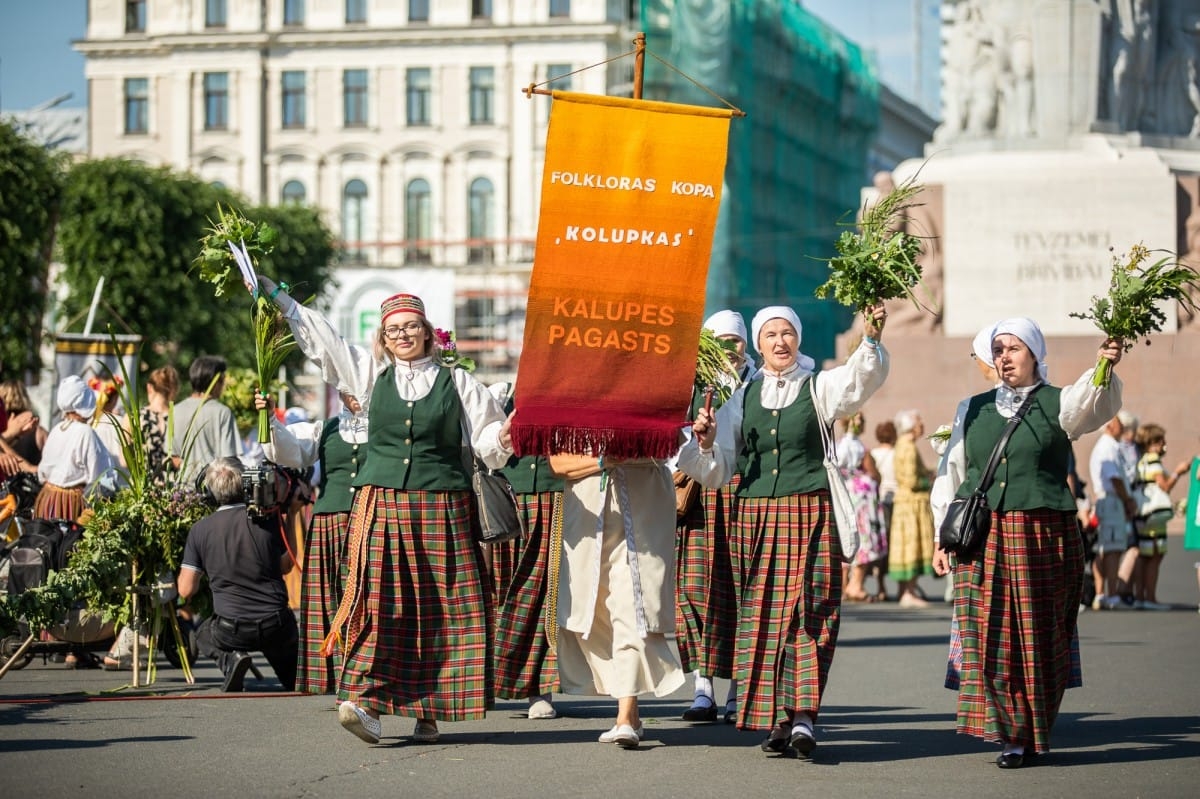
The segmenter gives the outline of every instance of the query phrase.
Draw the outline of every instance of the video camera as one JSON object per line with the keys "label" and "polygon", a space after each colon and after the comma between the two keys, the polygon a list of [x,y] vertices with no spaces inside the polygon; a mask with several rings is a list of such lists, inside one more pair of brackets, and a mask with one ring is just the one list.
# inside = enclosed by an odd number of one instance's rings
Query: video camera
{"label": "video camera", "polygon": [[247,506],[248,512],[253,516],[266,516],[279,511],[287,501],[290,495],[290,478],[282,467],[270,462],[265,461],[258,466],[245,469],[242,474],[243,500]]}

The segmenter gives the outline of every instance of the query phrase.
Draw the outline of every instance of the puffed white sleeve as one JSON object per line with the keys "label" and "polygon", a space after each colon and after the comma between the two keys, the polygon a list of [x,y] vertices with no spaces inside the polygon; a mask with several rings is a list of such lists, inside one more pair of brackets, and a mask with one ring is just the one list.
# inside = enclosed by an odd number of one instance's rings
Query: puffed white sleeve
{"label": "puffed white sleeve", "polygon": [[316,463],[319,457],[319,447],[324,423],[299,422],[286,426],[272,414],[270,441],[263,444],[264,455],[269,461],[288,468],[303,469]]}
{"label": "puffed white sleeve", "polygon": [[970,400],[961,401],[957,407],[951,432],[944,455],[940,460],[938,474],[932,486],[930,499],[934,522],[935,546],[938,542],[940,526],[945,516],[950,503],[954,498],[958,489],[966,479],[967,469],[963,427]]}
{"label": "puffed white sleeve", "polygon": [[506,416],[501,406],[487,387],[463,369],[454,368],[452,372],[453,380],[463,407],[463,423],[473,451],[490,469],[504,468],[513,452],[500,444],[499,433]]}
{"label": "puffed white sleeve", "polygon": [[826,420],[835,420],[855,414],[885,382],[890,368],[890,358],[882,343],[870,343],[865,338],[845,364],[821,372],[815,387],[817,400],[821,403],[821,413]]}
{"label": "puffed white sleeve", "polygon": [[1094,367],[1084,372],[1075,383],[1061,389],[1059,423],[1071,440],[1076,440],[1082,436],[1100,428],[1115,416],[1122,406],[1122,383],[1115,373],[1110,372],[1110,385],[1103,389],[1092,384]]}
{"label": "puffed white sleeve", "polygon": [[368,349],[347,342],[325,316],[288,298],[286,309],[283,302],[286,295],[280,295],[278,300],[299,347],[306,357],[318,367],[323,381],[357,397],[369,397],[379,366]]}
{"label": "puffed white sleeve", "polygon": [[742,448],[741,432],[743,416],[744,389],[738,388],[716,413],[716,436],[711,451],[701,451],[697,437],[692,436],[685,442],[678,455],[678,469],[698,481],[701,485],[711,488],[718,488],[729,482],[736,470],[736,459]]}

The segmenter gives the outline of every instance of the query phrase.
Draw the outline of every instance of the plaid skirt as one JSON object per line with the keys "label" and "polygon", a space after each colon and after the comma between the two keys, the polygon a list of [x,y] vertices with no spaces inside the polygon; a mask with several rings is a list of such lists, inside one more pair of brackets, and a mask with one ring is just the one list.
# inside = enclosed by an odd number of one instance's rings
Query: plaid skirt
{"label": "plaid skirt", "polygon": [[729,484],[719,489],[704,489],[698,501],[676,527],[676,638],[683,672],[698,671],[705,676],[729,679],[732,675],[737,619],[736,595],[728,535],[735,485]]}
{"label": "plaid skirt", "polygon": [[1049,734],[1057,716],[1064,692],[1071,682],[1072,662],[1071,643],[1075,630],[1082,587],[1083,547],[1073,511],[1040,510],[993,513],[991,530],[982,553],[973,560],[955,565],[955,617],[958,621],[963,653],[956,730],[988,741],[1013,743],[1040,754],[1049,750]]}
{"label": "plaid skirt", "polygon": [[816,720],[833,657],[840,623],[842,571],[830,496],[826,491],[775,498],[738,498],[732,536],[746,577],[740,594],[735,673],[738,684],[738,729],[768,730],[792,711],[808,712]]}
{"label": "plaid skirt", "polygon": [[33,518],[40,519],[77,521],[87,507],[84,497],[84,488],[80,486],[69,488],[60,487],[46,482],[37,495],[32,513]]}
{"label": "plaid skirt", "polygon": [[[483,555],[471,532],[472,499],[469,492],[408,491],[370,486],[359,491],[351,514],[348,581],[356,582],[337,697],[383,713],[443,721],[481,719],[492,705],[492,594],[485,586]],[[363,525],[364,539],[359,550],[354,548],[355,525]]]}
{"label": "plaid skirt", "polygon": [[559,688],[555,654],[550,649],[545,630],[544,619],[552,519],[555,491],[518,495],[518,506],[525,519],[527,532],[525,537],[493,545],[493,572],[497,585],[498,608],[495,641],[496,696],[505,699],[521,699],[555,692]]}
{"label": "plaid skirt", "polygon": [[[963,658],[962,642],[957,618],[952,616],[950,630],[950,642],[944,687],[950,690],[958,691],[960,687],[960,676],[962,668]],[[1070,672],[1067,684],[1067,689],[1082,687],[1083,683],[1078,627],[1072,634],[1070,645]]]}
{"label": "plaid skirt", "polygon": [[314,513],[306,539],[301,592],[300,643],[296,690],[303,693],[324,694],[336,692],[341,662],[340,651],[327,658],[321,654],[322,642],[330,630],[343,592],[345,576],[345,549],[349,512]]}

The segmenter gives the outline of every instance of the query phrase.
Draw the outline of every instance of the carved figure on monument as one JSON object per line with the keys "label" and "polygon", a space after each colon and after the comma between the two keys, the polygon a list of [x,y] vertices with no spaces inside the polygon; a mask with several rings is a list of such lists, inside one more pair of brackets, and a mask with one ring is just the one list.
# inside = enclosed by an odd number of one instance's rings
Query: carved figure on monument
{"label": "carved figure on monument", "polygon": [[1007,138],[1028,138],[1035,135],[1034,110],[1034,57],[1030,21],[1032,17],[1031,0],[992,0],[987,7],[987,21],[994,45],[999,70],[1000,112],[996,131]]}
{"label": "carved figure on monument", "polygon": [[976,54],[976,32],[981,22],[973,2],[967,1],[955,3],[949,7],[944,35],[945,39],[942,97],[943,111],[943,123],[935,130],[934,141],[940,143],[950,142],[960,137],[967,128],[967,117],[970,104],[970,77]]}
{"label": "carved figure on monument", "polygon": [[1165,0],[1162,8],[1164,37],[1162,41],[1163,54],[1159,60],[1157,77],[1158,99],[1156,111],[1158,133],[1200,139],[1200,29],[1200,5],[1193,0]]}
{"label": "carved figure on monument", "polygon": [[1105,21],[1107,52],[1106,56],[1107,116],[1122,131],[1140,130],[1145,127],[1147,113],[1151,111],[1150,105],[1155,65],[1156,0],[1107,0],[1103,9]]}

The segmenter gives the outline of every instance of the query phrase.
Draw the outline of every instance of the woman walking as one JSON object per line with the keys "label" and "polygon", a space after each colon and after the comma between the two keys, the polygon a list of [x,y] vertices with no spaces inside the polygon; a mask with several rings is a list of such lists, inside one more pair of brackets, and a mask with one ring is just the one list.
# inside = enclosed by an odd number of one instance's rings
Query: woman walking
{"label": "woman walking", "polygon": [[[1030,319],[1016,318],[998,322],[991,334],[993,360],[1001,385],[960,402],[934,494],[934,511],[940,524],[951,498],[972,492],[1007,424],[1024,402],[1031,405],[1009,440],[987,495],[992,512],[990,532],[980,553],[954,562],[955,608],[963,649],[956,730],[1004,746],[995,763],[1002,769],[1020,768],[1031,757],[1049,750],[1049,736],[1072,672],[1071,644],[1081,595],[1082,543],[1075,517],[1076,505],[1066,482],[1070,441],[1099,427],[1119,410],[1121,383],[1114,375],[1108,388],[1094,387],[1090,368],[1073,385],[1060,389],[1047,384],[1045,341],[1038,325]],[[1115,366],[1121,359],[1121,342],[1107,339],[1098,352]],[[951,564],[950,556],[938,549],[933,566],[944,575]]]}
{"label": "woman walking", "polygon": [[397,294],[384,301],[372,351],[347,343],[325,317],[296,303],[270,280],[260,279],[262,290],[278,302],[303,352],[321,368],[324,379],[365,400],[369,423],[366,464],[351,481],[357,492],[349,516],[347,582],[324,653],[341,644],[343,660],[338,692],[340,724],[364,741],[375,744],[382,734],[381,713],[417,717],[412,740],[428,744],[439,740],[438,722],[483,718],[493,699],[491,593],[485,586],[483,555],[473,536],[470,480],[461,452],[465,441],[490,468],[501,468],[512,454],[505,416],[488,389],[463,369],[443,366],[438,356],[435,329],[426,317],[424,303],[413,294]]}
{"label": "woman walking", "polygon": [[926,607],[928,603],[918,584],[920,575],[932,573],[934,539],[933,520],[930,508],[930,492],[934,475],[925,464],[918,451],[916,441],[925,432],[924,423],[918,411],[910,410],[897,414],[894,421],[898,436],[895,446],[894,467],[897,489],[894,500],[890,531],[888,572],[897,582],[899,603],[902,608]]}
{"label": "woman walking", "polygon": [[694,437],[680,450],[679,467],[709,487],[718,487],[740,473],[733,532],[746,577],[740,594],[735,675],[738,681],[738,728],[771,731],[763,751],[808,756],[816,745],[815,726],[838,635],[842,588],[842,559],[823,459],[820,423],[854,414],[884,382],[888,372],[887,354],[878,341],[886,314],[881,303],[868,309],[864,339],[845,365],[814,375],[814,360],[800,353],[802,324],[792,308],[777,305],[759,310],[752,322],[753,342],[765,361],[760,372],[713,414],[701,409],[693,426]]}

